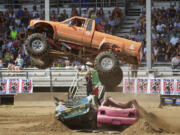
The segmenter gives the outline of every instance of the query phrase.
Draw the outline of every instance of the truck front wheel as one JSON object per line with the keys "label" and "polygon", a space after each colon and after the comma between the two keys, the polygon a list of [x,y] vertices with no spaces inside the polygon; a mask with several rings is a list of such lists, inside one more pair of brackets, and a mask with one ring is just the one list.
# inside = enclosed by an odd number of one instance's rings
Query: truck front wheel
{"label": "truck front wheel", "polygon": [[49,46],[49,44],[46,38],[43,34],[37,33],[35,33],[31,35],[26,39],[25,46],[26,44],[26,49],[29,55],[33,57],[41,57],[45,56],[48,52]]}
{"label": "truck front wheel", "polygon": [[98,71],[99,79],[103,85],[109,89],[109,88],[113,88],[117,86],[121,81],[123,77],[123,74],[119,64],[119,60],[118,59],[112,51],[105,51],[103,52],[102,52],[96,57],[94,65],[96,70]]}
{"label": "truck front wheel", "polygon": [[111,51],[105,51],[103,52],[102,52],[99,54],[98,55],[95,59],[95,63],[94,64],[95,68],[98,72],[99,73],[104,74],[104,73],[108,74],[106,73],[111,73],[118,69],[119,67],[119,62],[117,58],[113,52]]}

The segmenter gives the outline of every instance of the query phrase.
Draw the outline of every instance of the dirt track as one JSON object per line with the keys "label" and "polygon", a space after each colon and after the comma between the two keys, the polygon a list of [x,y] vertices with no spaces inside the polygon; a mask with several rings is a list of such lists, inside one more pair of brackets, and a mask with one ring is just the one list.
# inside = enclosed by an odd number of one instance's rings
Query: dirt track
{"label": "dirt track", "polygon": [[[60,135],[90,135],[103,134],[101,133],[83,133],[75,132],[70,130],[58,121],[54,119],[54,114],[53,116],[54,108],[56,107],[45,107],[11,106],[1,106],[0,109],[0,134],[5,135]],[[180,107],[176,107],[168,106],[161,108],[157,108],[159,107],[155,106],[153,100],[151,104],[151,102],[141,102],[140,105],[142,105],[148,112],[147,112],[142,109],[141,113],[143,117],[137,123],[132,126],[128,128],[120,134],[118,135],[152,135],[150,134],[159,135],[157,134],[164,135],[168,135],[173,134],[170,132],[176,132],[177,135],[180,134],[178,130],[178,127],[180,130]],[[159,128],[165,129],[163,130],[159,130]],[[154,114],[158,115],[156,116],[152,115]],[[149,112],[153,112],[151,113],[147,113]]]}

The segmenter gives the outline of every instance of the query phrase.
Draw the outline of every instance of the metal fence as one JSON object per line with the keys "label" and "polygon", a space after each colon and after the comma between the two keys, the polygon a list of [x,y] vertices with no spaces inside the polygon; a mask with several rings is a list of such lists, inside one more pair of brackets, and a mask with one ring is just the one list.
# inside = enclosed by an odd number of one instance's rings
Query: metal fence
{"label": "metal fence", "polygon": [[[78,76],[81,77],[85,76],[86,72],[79,72],[77,70],[72,69],[68,69],[62,68],[61,69],[54,67],[55,68],[50,68],[45,70],[41,70],[36,68],[27,68],[22,70],[18,72],[7,72],[7,69],[5,68],[0,70],[0,79],[32,79],[34,87],[49,87],[53,92],[53,87],[70,87],[72,83],[74,78],[77,74],[77,72],[78,72]],[[138,76],[136,77],[140,78],[147,77],[149,73],[150,72],[152,72],[153,73],[155,78],[166,78],[179,79],[180,71],[180,70],[173,70],[169,68],[163,67],[158,67],[154,68],[150,71],[149,72],[146,68],[147,67],[139,67],[138,72]],[[132,70],[128,67],[122,67],[124,77],[131,77],[131,74]],[[81,82],[84,83],[86,82]]]}

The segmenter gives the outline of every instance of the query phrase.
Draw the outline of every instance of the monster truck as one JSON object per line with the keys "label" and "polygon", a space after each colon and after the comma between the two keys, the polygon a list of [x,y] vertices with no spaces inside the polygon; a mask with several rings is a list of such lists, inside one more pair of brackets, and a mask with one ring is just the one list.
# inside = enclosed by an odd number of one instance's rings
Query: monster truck
{"label": "monster truck", "polygon": [[98,26],[94,20],[77,16],[75,16],[66,20],[62,22],[58,22],[39,20],[31,20],[28,29],[28,37],[25,43],[27,51],[31,58],[33,65],[39,68],[43,69],[47,68],[52,65],[54,60],[58,58],[65,59],[82,61],[80,62],[84,63],[88,61],[92,62],[94,67],[98,72],[100,81],[104,85],[108,87],[114,87],[118,85],[121,81],[123,77],[122,71],[120,67],[120,61],[124,63],[135,64],[140,64],[142,54],[141,49],[141,43],[122,38],[108,34],[104,33]]}

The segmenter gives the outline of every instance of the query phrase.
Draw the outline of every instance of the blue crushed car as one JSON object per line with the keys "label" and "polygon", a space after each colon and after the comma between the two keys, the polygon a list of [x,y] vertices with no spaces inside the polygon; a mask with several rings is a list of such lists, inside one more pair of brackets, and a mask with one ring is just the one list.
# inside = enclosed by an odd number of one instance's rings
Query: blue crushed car
{"label": "blue crushed car", "polygon": [[55,97],[54,96],[55,105],[56,103],[56,108],[55,112],[56,118],[72,129],[80,129],[84,128],[88,129],[93,129],[97,127],[97,111],[98,107],[100,104],[98,99],[95,95],[91,95],[84,98],[78,99],[71,99],[65,102]]}

